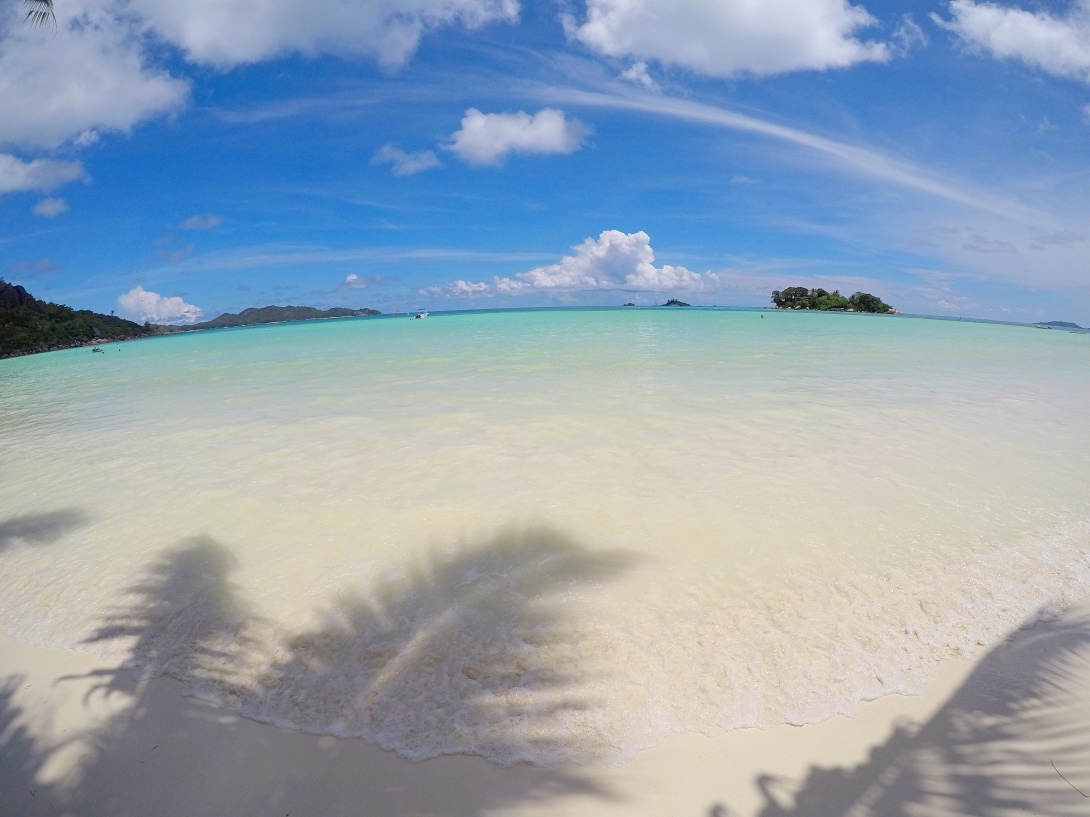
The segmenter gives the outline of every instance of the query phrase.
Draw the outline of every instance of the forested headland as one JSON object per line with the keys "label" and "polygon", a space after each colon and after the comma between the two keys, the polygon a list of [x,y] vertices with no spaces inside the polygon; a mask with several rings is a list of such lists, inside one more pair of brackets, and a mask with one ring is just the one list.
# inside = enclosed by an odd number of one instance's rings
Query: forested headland
{"label": "forested headland", "polygon": [[88,310],[74,310],[67,306],[36,299],[21,286],[13,285],[0,278],[0,358],[142,337],[155,334],[157,330],[149,324],[143,325],[111,315],[105,315]]}
{"label": "forested headland", "polygon": [[322,310],[311,307],[289,306],[272,306],[246,309],[237,314],[226,313],[208,321],[187,325],[173,325],[141,324],[111,315],[105,315],[88,310],[74,310],[67,306],[35,299],[24,287],[11,284],[0,278],[0,358],[29,354],[184,331],[254,325],[266,323],[380,315],[379,310],[340,308]]}

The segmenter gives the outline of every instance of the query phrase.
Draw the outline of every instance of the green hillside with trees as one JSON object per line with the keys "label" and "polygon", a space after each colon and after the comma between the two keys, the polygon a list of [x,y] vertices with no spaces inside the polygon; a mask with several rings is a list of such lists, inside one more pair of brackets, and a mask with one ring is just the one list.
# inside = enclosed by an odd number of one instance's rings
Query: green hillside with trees
{"label": "green hillside with trees", "polygon": [[209,321],[188,325],[160,327],[162,331],[185,331],[229,327],[246,326],[278,322],[301,321],[319,319],[380,315],[380,311],[367,308],[360,309],[336,308],[325,310],[303,306],[267,306],[259,308],[249,308],[237,313],[225,313]]}
{"label": "green hillside with trees", "polygon": [[38,300],[23,288],[0,279],[0,358],[135,338],[155,334],[154,328],[147,324],[142,325],[110,315],[105,315],[86,310],[74,310],[67,306]]}

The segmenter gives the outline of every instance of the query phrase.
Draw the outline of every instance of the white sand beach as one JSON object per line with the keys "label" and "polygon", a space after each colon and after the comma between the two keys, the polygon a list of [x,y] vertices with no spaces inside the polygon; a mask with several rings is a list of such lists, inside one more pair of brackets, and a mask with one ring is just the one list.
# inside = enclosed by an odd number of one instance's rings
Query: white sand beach
{"label": "white sand beach", "polygon": [[244,720],[232,712],[182,694],[182,685],[166,677],[138,683],[131,671],[109,666],[91,653],[39,648],[0,638],[3,683],[0,714],[0,814],[13,817],[72,814],[92,817],[153,815],[379,817],[474,817],[478,815],[624,815],[718,817],[949,815],[1084,815],[1090,800],[1090,604],[1083,604],[1056,621],[1021,631],[975,660],[946,660],[923,696],[890,696],[861,705],[856,717],[839,716],[819,724],[733,731],[714,738],[677,734],[620,768],[567,764],[502,768],[479,757],[451,756],[414,763],[359,740],[310,735]]}

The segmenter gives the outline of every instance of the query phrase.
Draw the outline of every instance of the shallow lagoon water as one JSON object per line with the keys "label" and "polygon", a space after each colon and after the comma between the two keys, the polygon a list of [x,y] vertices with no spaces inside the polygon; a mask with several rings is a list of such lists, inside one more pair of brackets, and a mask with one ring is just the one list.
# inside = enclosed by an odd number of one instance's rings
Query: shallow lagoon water
{"label": "shallow lagoon water", "polygon": [[361,737],[415,759],[460,751],[500,762],[625,762],[671,733],[817,721],[889,692],[919,692],[941,658],[972,652],[1090,592],[1090,347],[1085,336],[998,325],[871,316],[718,310],[634,309],[513,311],[313,322],[189,334],[0,362],[0,626],[11,637],[44,645],[103,650],[259,720],[319,733]]}

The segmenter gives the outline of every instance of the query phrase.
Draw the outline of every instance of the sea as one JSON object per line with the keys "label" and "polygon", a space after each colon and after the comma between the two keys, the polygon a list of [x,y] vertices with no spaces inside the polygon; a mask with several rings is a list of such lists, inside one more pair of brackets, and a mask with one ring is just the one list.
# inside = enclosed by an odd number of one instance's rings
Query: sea
{"label": "sea", "polygon": [[631,308],[504,310],[329,320],[196,332],[0,361],[0,633],[30,644],[97,652],[147,678],[172,675],[191,693],[256,720],[312,733],[362,739],[414,760],[465,752],[500,764],[625,763],[670,735],[821,721],[884,695],[920,693],[944,658],[974,655],[1090,594],[1090,336],[1018,326],[884,316],[735,309]]}

